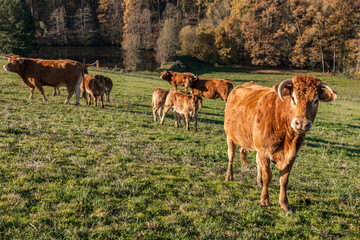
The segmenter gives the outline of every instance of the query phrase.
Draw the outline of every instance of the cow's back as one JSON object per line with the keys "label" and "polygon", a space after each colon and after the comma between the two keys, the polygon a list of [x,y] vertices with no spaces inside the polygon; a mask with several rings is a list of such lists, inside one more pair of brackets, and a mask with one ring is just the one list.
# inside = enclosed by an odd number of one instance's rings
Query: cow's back
{"label": "cow's back", "polygon": [[42,85],[49,86],[56,86],[72,84],[77,84],[82,76],[83,72],[81,64],[75,61],[57,60],[30,59],[24,59],[24,69],[25,73],[24,75],[28,78],[35,78],[39,80]]}

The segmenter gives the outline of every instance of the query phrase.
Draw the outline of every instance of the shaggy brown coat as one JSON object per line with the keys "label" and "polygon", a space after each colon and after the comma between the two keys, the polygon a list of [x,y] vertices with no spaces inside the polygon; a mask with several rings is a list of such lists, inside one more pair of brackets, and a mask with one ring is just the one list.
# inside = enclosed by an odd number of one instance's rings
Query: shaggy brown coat
{"label": "shaggy brown coat", "polygon": [[108,77],[101,75],[95,75],[95,77],[94,78],[104,82],[105,86],[104,92],[105,94],[105,100],[108,102],[110,102],[110,93],[112,89],[113,85],[113,84],[112,80]]}
{"label": "shaggy brown coat", "polygon": [[[187,77],[190,76],[195,76],[194,74],[189,72],[181,73],[176,72],[172,71],[162,71],[161,74],[160,78],[169,82],[174,88],[174,90],[177,90],[177,86],[181,86],[185,87],[185,82]],[[186,93],[187,92],[187,88],[185,88]]]}
{"label": "shaggy brown coat", "polygon": [[158,88],[153,92],[152,97],[152,107],[154,120],[155,122],[157,121],[157,117],[156,112],[158,113],[159,117],[160,120],[161,118],[161,112],[164,106],[166,99],[166,98],[168,94],[170,92],[165,90]]}
{"label": "shaggy brown coat", "polygon": [[104,108],[103,100],[103,96],[105,91],[105,85],[104,81],[100,79],[96,79],[92,76],[88,74],[85,74],[84,77],[83,81],[81,85],[81,91],[84,98],[87,104],[90,105],[91,103],[91,97],[95,98],[94,99],[94,106],[97,106],[97,101],[100,100],[101,102],[101,107]]}
{"label": "shaggy brown coat", "polygon": [[167,94],[166,101],[165,101],[163,113],[161,120],[161,124],[163,124],[166,113],[172,108],[174,112],[175,123],[176,127],[179,127],[179,121],[182,115],[185,117],[186,127],[186,128],[189,132],[189,115],[191,115],[194,121],[194,130],[197,131],[197,120],[199,105],[199,100],[202,98],[196,95],[190,95],[186,93],[178,91],[172,90]]}
{"label": "shaggy brown coat", "polygon": [[[225,180],[229,181],[233,179],[233,161],[236,149],[236,145],[247,151],[257,151],[256,157],[258,170],[257,182],[263,187],[261,197],[261,204],[265,206],[270,205],[268,187],[272,177],[270,166],[270,161],[273,162],[280,171],[280,191],[279,200],[281,208],[287,211],[292,211],[289,205],[286,193],[289,175],[298,152],[305,138],[305,132],[310,130],[317,113],[319,100],[326,102],[332,101],[337,98],[337,93],[326,84],[314,77],[304,76],[297,76],[292,79],[283,81],[281,84],[277,84],[270,88],[258,85],[253,82],[249,82],[234,88],[228,98],[227,105],[225,111],[224,128],[227,135],[229,164]],[[241,155],[243,165],[246,165],[246,156]]]}
{"label": "shaggy brown coat", "polygon": [[68,96],[65,103],[69,103],[71,96],[76,92],[76,104],[79,104],[80,90],[80,84],[83,78],[84,72],[85,70],[83,65],[76,61],[68,60],[49,60],[25,58],[19,58],[19,56],[13,56],[8,59],[8,63],[3,68],[7,71],[17,73],[22,80],[30,89],[30,99],[33,99],[33,94],[36,87],[42,95],[43,101],[47,101],[43,87],[44,86],[50,86],[58,88],[60,86],[66,86],[68,91]]}

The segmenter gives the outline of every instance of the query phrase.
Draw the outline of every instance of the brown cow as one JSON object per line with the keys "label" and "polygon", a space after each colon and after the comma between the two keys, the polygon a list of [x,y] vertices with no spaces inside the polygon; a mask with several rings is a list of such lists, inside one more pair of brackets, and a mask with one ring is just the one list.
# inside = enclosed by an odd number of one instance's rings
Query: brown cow
{"label": "brown cow", "polygon": [[157,121],[157,117],[156,112],[158,113],[160,120],[161,118],[161,112],[164,106],[166,99],[167,96],[169,92],[165,90],[158,88],[153,92],[152,97],[152,107],[154,120],[155,122]]}
{"label": "brown cow", "polygon": [[94,79],[98,79],[104,82],[105,86],[104,92],[105,94],[105,98],[107,102],[110,102],[110,93],[112,89],[113,85],[113,84],[112,80],[108,77],[101,75],[95,75]]}
{"label": "brown cow", "polygon": [[[314,77],[304,76],[297,76],[292,79],[284,81],[270,88],[258,85],[253,82],[249,82],[236,87],[229,95],[225,111],[224,128],[227,135],[228,152],[229,164],[225,180],[229,181],[233,179],[233,161],[236,149],[236,145],[247,151],[257,151],[256,158],[258,170],[257,183],[263,187],[260,201],[263,206],[270,206],[268,187],[272,177],[270,166],[270,161],[273,162],[280,171],[280,190],[279,201],[281,208],[287,211],[292,211],[289,205],[286,191],[289,175],[299,150],[305,138],[305,133],[311,129],[314,120],[317,113],[319,100],[326,102],[332,101],[337,98],[337,93],[326,84]],[[246,160],[243,153],[241,157],[242,162],[246,164]]]}
{"label": "brown cow", "polygon": [[194,74],[189,72],[181,73],[176,72],[172,71],[162,71],[161,74],[160,78],[169,82],[174,88],[174,90],[177,90],[177,86],[182,86],[184,87],[186,92],[187,92],[187,88],[185,86],[185,82],[187,77],[190,76],[195,76]]}
{"label": "brown cow", "polygon": [[80,84],[84,75],[84,66],[77,61],[57,60],[49,60],[25,58],[20,58],[17,56],[13,56],[8,59],[8,63],[3,68],[7,71],[17,73],[23,81],[30,89],[30,99],[33,99],[33,94],[36,87],[42,95],[43,101],[47,100],[42,86],[54,86],[52,87],[66,86],[68,91],[68,96],[65,103],[69,103],[71,96],[76,92],[76,104],[79,104],[80,90]]}
{"label": "brown cow", "polygon": [[91,97],[95,98],[94,99],[94,106],[97,106],[97,100],[99,100],[100,98],[101,103],[101,107],[104,108],[103,99],[103,97],[105,89],[105,84],[103,80],[101,79],[96,79],[90,75],[86,73],[80,87],[81,89],[82,94],[87,104],[90,105],[91,103]]}
{"label": "brown cow", "polygon": [[186,93],[178,91],[172,90],[171,89],[166,98],[166,100],[164,106],[163,114],[161,120],[161,124],[163,124],[166,113],[172,108],[173,108],[176,128],[177,127],[179,127],[179,121],[182,115],[184,115],[186,124],[186,128],[189,132],[189,116],[190,114],[193,118],[194,122],[194,128],[196,132],[197,130],[197,118],[199,106],[199,100],[202,98],[196,95],[190,95]]}
{"label": "brown cow", "polygon": [[196,76],[187,76],[185,84],[185,88],[186,88],[190,87],[192,91],[193,94],[203,97],[211,99],[215,99],[220,97],[220,98],[226,102],[229,95],[232,90],[235,86],[235,85],[232,81],[223,79],[201,78],[200,78]]}

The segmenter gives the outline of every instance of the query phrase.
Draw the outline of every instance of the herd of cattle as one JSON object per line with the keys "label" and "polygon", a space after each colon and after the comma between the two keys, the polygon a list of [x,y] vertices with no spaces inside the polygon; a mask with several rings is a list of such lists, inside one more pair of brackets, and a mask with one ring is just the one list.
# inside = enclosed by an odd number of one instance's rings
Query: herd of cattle
{"label": "herd of cattle", "polygon": [[[163,71],[160,78],[167,81],[175,88],[168,91],[157,88],[152,94],[152,104],[154,120],[156,122],[158,113],[162,123],[167,112],[172,109],[174,113],[175,123],[177,127],[181,116],[185,117],[186,127],[189,131],[189,115],[193,116],[196,132],[198,110],[204,97],[212,99],[220,98],[226,102],[224,121],[224,128],[227,136],[228,154],[229,161],[226,176],[226,181],[233,181],[233,163],[236,147],[240,147],[240,159],[244,168],[247,163],[247,151],[257,151],[256,160],[258,172],[257,181],[262,188],[260,201],[263,206],[270,206],[268,186],[272,178],[270,163],[272,161],[280,171],[280,190],[279,201],[281,208],[288,212],[293,211],[289,205],[286,191],[289,175],[300,148],[305,138],[305,133],[311,129],[317,113],[319,101],[329,102],[337,98],[337,93],[319,79],[311,76],[298,76],[285,80],[271,88],[258,85],[251,81],[237,86],[231,81],[220,79],[201,78],[191,73],[178,73],[171,71]],[[8,71],[17,73],[30,89],[32,98],[35,87],[39,90],[45,102],[46,99],[42,85],[54,87],[54,94],[59,86],[67,86],[68,96],[64,103],[68,103],[72,95],[76,92],[76,104],[78,104],[81,90],[85,99],[89,95],[94,97],[95,105],[99,97],[103,105],[103,95],[106,94],[108,100],[112,85],[111,79],[101,76],[93,77],[87,74],[87,65],[71,60],[49,60],[20,58],[14,55],[3,68]],[[177,86],[185,87],[185,92],[177,91]],[[187,93],[189,87],[192,94]],[[85,101],[90,105],[90,100]]]}
{"label": "herd of cattle", "polygon": [[64,103],[69,103],[70,99],[75,92],[76,94],[76,105],[79,105],[80,94],[84,97],[86,103],[90,105],[92,96],[94,99],[94,105],[97,106],[97,101],[101,100],[101,106],[104,107],[103,100],[103,96],[105,95],[108,102],[113,84],[111,79],[101,75],[97,75],[94,77],[88,74],[87,67],[97,64],[95,63],[89,64],[82,64],[77,61],[67,59],[55,60],[34,59],[28,58],[21,58],[16,55],[8,58],[8,63],[3,68],[7,71],[17,73],[25,84],[30,88],[30,99],[33,99],[33,95],[35,88],[39,90],[43,98],[43,101],[47,101],[43,87],[44,86],[50,86],[54,87],[53,95],[60,95],[59,87],[64,86],[67,88],[68,96]]}

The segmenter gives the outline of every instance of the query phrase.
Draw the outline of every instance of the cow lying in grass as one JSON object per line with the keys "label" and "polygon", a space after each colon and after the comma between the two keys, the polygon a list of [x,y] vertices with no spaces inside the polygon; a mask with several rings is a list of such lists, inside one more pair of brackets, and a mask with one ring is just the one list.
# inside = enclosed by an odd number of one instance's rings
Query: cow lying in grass
{"label": "cow lying in grass", "polygon": [[165,90],[158,88],[153,92],[152,97],[152,107],[154,120],[155,122],[157,121],[157,117],[156,112],[159,116],[159,119],[161,119],[161,115],[162,111],[163,110],[167,95],[170,92]]}
{"label": "cow lying in grass", "polygon": [[197,131],[197,118],[199,106],[200,97],[196,95],[190,95],[186,93],[174,90],[170,90],[166,98],[164,106],[163,114],[161,120],[161,124],[163,124],[166,113],[172,108],[174,112],[175,123],[176,127],[179,127],[179,121],[182,115],[185,117],[186,128],[189,132],[189,115],[191,115],[194,121],[194,130]]}
{"label": "cow lying in grass", "polygon": [[287,211],[292,211],[287,198],[286,191],[289,175],[299,150],[305,138],[305,133],[311,129],[317,113],[319,100],[329,102],[337,98],[337,93],[326,84],[314,77],[304,76],[297,76],[292,79],[286,80],[276,85],[272,88],[264,87],[251,82],[246,83],[233,89],[228,98],[227,105],[225,111],[224,128],[227,135],[228,153],[229,163],[226,178],[227,181],[233,180],[233,161],[237,145],[242,149],[241,160],[246,165],[245,151],[257,151],[256,159],[258,170],[257,182],[263,187],[260,201],[263,206],[270,206],[268,187],[272,177],[270,162],[273,162],[280,171],[280,190],[279,201],[281,208]]}
{"label": "cow lying in grass", "polygon": [[95,98],[94,99],[94,106],[97,106],[97,101],[100,100],[101,102],[101,107],[104,108],[103,100],[103,96],[105,91],[105,85],[104,81],[100,79],[96,79],[90,75],[85,73],[83,81],[81,84],[81,91],[84,98],[86,102],[86,104],[90,105],[91,103],[91,97]]}

